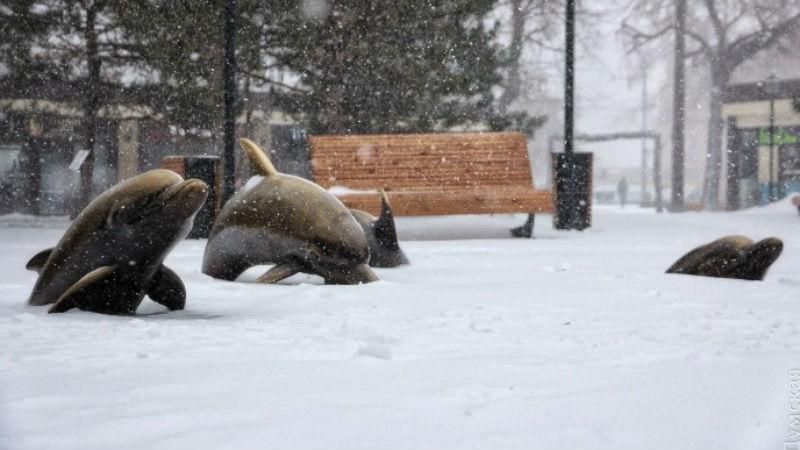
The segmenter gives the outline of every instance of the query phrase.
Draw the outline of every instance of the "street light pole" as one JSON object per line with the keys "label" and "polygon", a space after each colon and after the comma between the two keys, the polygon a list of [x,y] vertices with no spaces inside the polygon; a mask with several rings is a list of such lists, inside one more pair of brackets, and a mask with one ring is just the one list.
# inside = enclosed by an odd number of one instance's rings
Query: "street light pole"
{"label": "street light pole", "polygon": [[769,201],[774,201],[775,199],[774,187],[775,183],[774,176],[774,98],[771,96],[770,101],[769,134],[769,162],[770,168],[769,177],[770,181],[769,190]]}
{"label": "street light pole", "polygon": [[565,55],[565,82],[564,137],[565,141],[564,150],[567,160],[571,160],[573,152],[574,122],[574,63],[575,17],[575,0],[567,0],[566,4]]}
{"label": "street light pole", "polygon": [[567,229],[582,230],[590,226],[592,160],[592,153],[574,153],[575,60],[574,48],[575,34],[575,0],[566,0],[565,31],[564,132],[563,136],[564,153],[552,153],[553,185],[555,205],[554,223],[555,229]]}
{"label": "street light pole", "polygon": [[[641,160],[641,198],[640,205],[643,207],[647,206],[647,139],[643,136],[641,140],[642,151]],[[644,56],[641,56],[642,97],[641,126],[641,131],[644,135],[647,129],[647,71]]]}
{"label": "street light pole", "polygon": [[773,74],[767,78],[765,89],[769,95],[769,127],[768,131],[769,135],[769,159],[769,177],[768,200],[770,202],[776,200],[775,185],[775,173],[774,148],[775,118],[774,103],[777,92],[777,77]]}
{"label": "street light pole", "polygon": [[222,205],[233,195],[235,188],[234,184],[235,170],[235,117],[236,83],[235,79],[236,71],[235,48],[235,22],[236,0],[226,0],[224,20],[224,36],[225,40],[224,47],[223,83],[224,97],[224,123],[223,130],[224,136],[223,165],[224,170],[222,192]]}
{"label": "street light pole", "polygon": [[578,204],[576,184],[576,175],[574,151],[574,89],[575,85],[574,72],[575,8],[575,0],[566,0],[565,48],[565,82],[564,115],[564,169],[561,176],[566,178],[563,191],[564,201],[560,202],[565,214],[566,223],[564,229],[575,229],[578,221]]}

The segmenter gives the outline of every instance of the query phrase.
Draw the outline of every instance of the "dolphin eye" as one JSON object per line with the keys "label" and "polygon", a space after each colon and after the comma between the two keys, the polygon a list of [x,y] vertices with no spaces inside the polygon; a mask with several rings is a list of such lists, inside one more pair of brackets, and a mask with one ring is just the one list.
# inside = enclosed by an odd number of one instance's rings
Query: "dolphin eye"
{"label": "dolphin eye", "polygon": [[154,212],[158,211],[163,203],[165,192],[169,189],[169,185],[156,191],[144,195],[133,201],[126,203],[116,203],[112,208],[108,215],[105,223],[109,226],[116,224],[132,224],[140,221]]}
{"label": "dolphin eye", "polygon": [[119,205],[114,208],[107,219],[108,225],[117,224],[129,224],[137,222],[144,218],[152,208],[158,197],[161,192],[160,191],[141,198],[132,203]]}
{"label": "dolphin eye", "polygon": [[113,208],[107,217],[106,221],[106,225],[109,226],[119,223],[121,215],[124,211],[126,205],[121,205]]}
{"label": "dolphin eye", "polygon": [[119,205],[110,213],[107,221],[108,225],[116,225],[133,222],[137,216],[137,208],[133,205]]}

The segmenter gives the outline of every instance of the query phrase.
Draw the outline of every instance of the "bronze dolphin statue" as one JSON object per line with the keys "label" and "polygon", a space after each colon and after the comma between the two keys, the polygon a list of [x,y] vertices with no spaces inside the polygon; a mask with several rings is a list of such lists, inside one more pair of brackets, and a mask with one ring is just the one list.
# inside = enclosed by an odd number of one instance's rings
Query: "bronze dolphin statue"
{"label": "bronze dolphin statue", "polygon": [[40,252],[29,261],[26,267],[40,274],[28,301],[33,306],[52,304],[48,312],[63,312],[73,308],[107,314],[134,314],[145,294],[171,310],[182,309],[185,305],[185,288],[177,275],[163,264],[164,259],[174,246],[187,235],[193,224],[194,217],[207,197],[208,189],[205,183],[196,179],[185,180],[173,171],[159,169],[150,171],[121,182],[96,197],[78,216],[68,228],[56,247]]}
{"label": "bronze dolphin statue", "polygon": [[774,237],[767,238],[755,243],[745,236],[731,235],[716,240],[708,244],[695,248],[677,261],[668,269],[666,273],[672,273],[724,278],[731,278],[747,280],[763,280],[768,269],[781,254],[783,247],[782,241]]}
{"label": "bronze dolphin statue", "polygon": [[262,283],[275,283],[299,272],[317,274],[330,284],[354,284],[370,282],[379,279],[368,266],[369,252],[364,232],[348,209],[336,198],[318,185],[302,178],[277,172],[265,154],[252,140],[241,139],[240,144],[247,155],[253,171],[258,175],[254,177],[226,203],[216,220],[210,234],[204,255],[202,272],[215,278],[233,280],[249,267],[265,264],[276,264],[256,281]]}
{"label": "bronze dolphin statue", "polygon": [[377,218],[364,211],[355,209],[350,210],[353,215],[364,231],[368,244],[370,255],[369,265],[373,267],[388,268],[410,263],[399,245],[397,234],[390,203],[386,192],[381,189],[381,212]]}

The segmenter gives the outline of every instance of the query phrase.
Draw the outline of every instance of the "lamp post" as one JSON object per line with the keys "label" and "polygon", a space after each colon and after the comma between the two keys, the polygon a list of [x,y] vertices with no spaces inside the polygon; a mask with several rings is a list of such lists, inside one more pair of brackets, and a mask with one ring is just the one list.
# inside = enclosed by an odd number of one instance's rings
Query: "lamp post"
{"label": "lamp post", "polygon": [[235,102],[236,88],[235,75],[236,71],[235,48],[235,21],[236,0],[226,0],[224,15],[224,54],[223,77],[224,103],[224,119],[223,132],[224,136],[223,169],[222,203],[224,204],[234,193],[235,151]]}
{"label": "lamp post", "polygon": [[591,196],[592,154],[583,152],[579,153],[574,153],[574,122],[575,66],[574,51],[575,29],[575,0],[566,0],[565,51],[564,129],[563,139],[564,145],[564,153],[551,153],[555,210],[553,217],[554,228],[566,230],[582,230],[591,226]]}
{"label": "lamp post", "polygon": [[571,160],[573,152],[574,118],[574,52],[575,30],[575,0],[566,0],[565,54],[565,82],[564,137],[565,141],[564,150],[565,155],[568,161]]}
{"label": "lamp post", "polygon": [[769,178],[768,201],[772,201],[776,200],[775,186],[776,182],[775,177],[774,135],[775,131],[775,117],[774,104],[775,98],[778,93],[778,78],[773,74],[766,79],[764,86],[765,91],[769,94],[769,127],[768,131],[769,135]]}
{"label": "lamp post", "polygon": [[[647,131],[647,65],[644,55],[640,53],[642,85],[641,98],[641,131],[643,135]],[[642,153],[641,156],[641,197],[640,206],[643,207],[647,206],[647,139],[643,136],[641,140]]]}
{"label": "lamp post", "polygon": [[554,173],[555,180],[554,187],[556,194],[556,213],[553,219],[557,229],[582,229],[588,226],[580,217],[581,206],[578,197],[578,185],[579,171],[576,167],[577,160],[574,150],[574,110],[575,76],[574,51],[575,29],[575,0],[566,0],[565,23],[565,74],[564,97],[564,153],[560,155],[553,155]]}

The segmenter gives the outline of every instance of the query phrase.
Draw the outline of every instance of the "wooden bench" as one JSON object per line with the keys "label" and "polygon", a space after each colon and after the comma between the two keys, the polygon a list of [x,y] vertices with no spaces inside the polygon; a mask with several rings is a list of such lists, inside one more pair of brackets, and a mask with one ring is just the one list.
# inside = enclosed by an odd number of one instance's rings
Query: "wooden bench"
{"label": "wooden bench", "polygon": [[511,231],[516,236],[532,236],[533,213],[553,212],[553,203],[550,191],[534,189],[525,138],[522,133],[500,133],[453,133],[384,135],[309,136],[309,146],[314,180],[337,196],[347,207],[364,210],[377,215],[380,209],[379,189],[384,189],[388,195],[395,215],[408,216],[508,213],[529,213],[529,218],[525,225]]}

